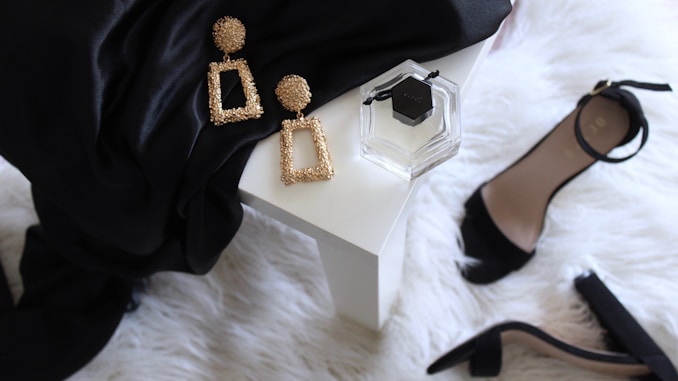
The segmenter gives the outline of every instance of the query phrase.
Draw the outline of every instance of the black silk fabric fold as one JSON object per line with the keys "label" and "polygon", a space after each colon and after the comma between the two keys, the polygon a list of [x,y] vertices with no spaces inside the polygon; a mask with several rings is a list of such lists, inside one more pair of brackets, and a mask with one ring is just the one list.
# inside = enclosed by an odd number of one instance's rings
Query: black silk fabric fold
{"label": "black silk fabric fold", "polygon": [[[28,230],[20,269],[25,291],[16,305],[9,299],[5,280],[0,275],[0,380],[62,380],[84,365],[103,348],[123,316],[136,280],[161,271],[179,271],[197,274],[207,273],[240,227],[242,213],[237,185],[250,153],[258,141],[279,130],[281,120],[292,116],[275,100],[274,87],[285,74],[297,74],[307,79],[313,94],[307,113],[407,59],[423,62],[455,52],[493,34],[511,10],[510,1],[393,0],[291,1],[165,0],[35,1],[5,0],[0,6],[0,154],[29,179],[40,224]],[[260,119],[215,126],[209,122],[207,79],[208,64],[224,59],[211,37],[212,23],[224,15],[239,18],[247,29],[245,48],[229,56],[248,60],[265,112]],[[243,96],[238,79],[229,77],[221,86],[226,102]]]}

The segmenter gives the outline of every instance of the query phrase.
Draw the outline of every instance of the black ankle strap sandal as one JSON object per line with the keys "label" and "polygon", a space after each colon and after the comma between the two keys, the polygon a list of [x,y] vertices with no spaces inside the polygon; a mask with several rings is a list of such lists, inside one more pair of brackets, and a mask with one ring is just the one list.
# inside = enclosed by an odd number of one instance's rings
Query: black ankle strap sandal
{"label": "black ankle strap sandal", "polygon": [[[641,89],[659,91],[672,91],[668,84],[655,84],[624,80],[619,82],[600,81],[589,94],[584,95],[577,103],[577,107],[524,155],[492,179],[478,187],[465,203],[466,214],[461,225],[464,253],[470,261],[459,265],[463,277],[471,283],[486,284],[496,281],[525,265],[534,255],[548,205],[552,197],[572,179],[599,160],[610,163],[618,163],[633,157],[646,143],[649,133],[649,127],[638,99],[630,92],[621,87],[633,87]],[[611,157],[607,154],[615,148],[631,142],[640,132],[640,143],[636,151],[625,157]]]}

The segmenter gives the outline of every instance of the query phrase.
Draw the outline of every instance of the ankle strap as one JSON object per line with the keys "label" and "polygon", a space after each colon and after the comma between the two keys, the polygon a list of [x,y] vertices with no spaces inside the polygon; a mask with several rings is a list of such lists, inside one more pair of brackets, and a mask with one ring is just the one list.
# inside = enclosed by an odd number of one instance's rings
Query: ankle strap
{"label": "ankle strap", "polygon": [[[585,152],[596,160],[612,163],[616,163],[624,161],[634,156],[640,151],[647,141],[649,134],[649,126],[639,102],[635,96],[629,91],[620,89],[621,86],[625,86],[654,91],[672,91],[671,87],[667,84],[659,84],[639,82],[630,80],[624,80],[616,82],[607,80],[603,81],[599,81],[591,92],[580,99],[578,103],[579,109],[575,122],[575,134],[577,141]],[[637,134],[639,130],[642,132],[641,141],[637,150],[628,156],[617,158],[613,158],[599,152],[589,145],[584,138],[580,123],[580,117],[585,105],[596,96],[601,96],[618,101],[629,113],[630,121],[629,131],[625,137],[619,145],[625,144],[634,138]]]}

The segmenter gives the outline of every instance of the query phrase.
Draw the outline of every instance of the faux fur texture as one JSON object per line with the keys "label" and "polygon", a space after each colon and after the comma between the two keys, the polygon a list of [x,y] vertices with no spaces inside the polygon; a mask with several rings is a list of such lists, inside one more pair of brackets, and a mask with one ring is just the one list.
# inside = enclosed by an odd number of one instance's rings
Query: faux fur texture
{"label": "faux fur texture", "polygon": [[[615,0],[580,0],[558,1],[519,0],[493,52],[487,57],[463,105],[463,141],[460,153],[424,178],[409,220],[403,283],[391,316],[378,335],[335,316],[314,240],[247,207],[243,226],[214,269],[205,276],[165,273],[152,277],[138,310],[126,316],[109,345],[70,381],[98,380],[238,380],[465,380],[470,378],[464,365],[433,376],[424,375],[427,365],[439,355],[493,323],[513,318],[538,325],[578,345],[601,348],[603,332],[573,288],[573,279],[588,268],[595,271],[678,365],[678,250],[676,224],[678,209],[678,94],[633,90],[643,105],[650,124],[650,140],[641,153],[629,161],[617,165],[597,163],[566,186],[551,202],[535,258],[519,271],[489,286],[470,285],[460,277],[455,262],[465,260],[457,243],[464,201],[478,185],[512,163],[553,127],[598,80],[606,78],[671,83],[678,91],[678,9],[674,0],[619,1]],[[18,171],[0,159],[0,259],[7,270],[16,297],[22,292],[17,270],[26,227],[36,222],[27,182]],[[520,346],[507,346],[500,380],[618,380],[573,367]]]}

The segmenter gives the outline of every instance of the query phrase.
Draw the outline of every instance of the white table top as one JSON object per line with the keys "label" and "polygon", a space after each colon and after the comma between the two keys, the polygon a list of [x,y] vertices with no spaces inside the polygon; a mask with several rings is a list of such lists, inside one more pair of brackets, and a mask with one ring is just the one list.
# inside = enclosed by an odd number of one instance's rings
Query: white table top
{"label": "white table top", "polygon": [[[354,88],[306,116],[317,116],[322,122],[336,174],[331,180],[294,184],[286,187],[280,179],[280,149],[278,132],[258,143],[246,166],[239,185],[241,199],[246,204],[316,238],[339,238],[375,255],[379,255],[393,229],[415,192],[418,180],[409,182],[360,157],[360,99],[359,88]],[[463,147],[463,100],[479,64],[490,49],[495,37],[491,38],[458,52],[439,59],[419,64],[430,70],[440,70],[440,75],[460,85]],[[313,148],[311,141],[295,137],[295,156],[311,155]]]}

